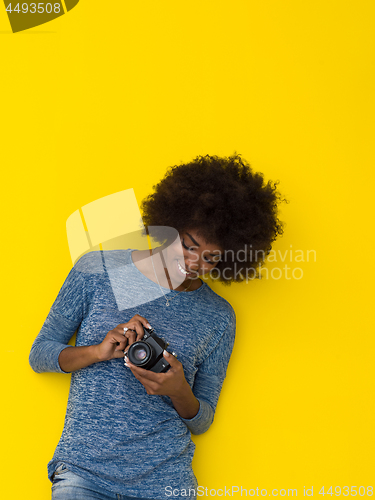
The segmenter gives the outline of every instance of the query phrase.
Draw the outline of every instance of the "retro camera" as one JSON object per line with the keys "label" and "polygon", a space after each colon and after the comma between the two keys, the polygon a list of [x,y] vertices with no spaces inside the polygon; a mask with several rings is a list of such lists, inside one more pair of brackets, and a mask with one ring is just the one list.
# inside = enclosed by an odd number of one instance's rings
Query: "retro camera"
{"label": "retro camera", "polygon": [[170,366],[163,356],[163,352],[169,344],[164,341],[164,339],[158,337],[153,328],[150,329],[143,327],[145,332],[142,340],[133,343],[129,348],[126,355],[131,363],[142,368],[149,370],[156,373],[162,373],[169,370]]}

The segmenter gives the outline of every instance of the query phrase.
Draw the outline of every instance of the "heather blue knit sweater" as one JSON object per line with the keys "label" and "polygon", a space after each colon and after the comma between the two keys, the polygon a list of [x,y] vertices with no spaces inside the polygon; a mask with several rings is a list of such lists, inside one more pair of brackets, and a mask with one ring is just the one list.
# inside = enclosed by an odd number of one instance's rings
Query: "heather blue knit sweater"
{"label": "heather blue knit sweater", "polygon": [[[77,329],[76,346],[99,344],[108,332],[120,323],[127,322],[137,313],[146,318],[157,333],[167,341],[183,366],[186,378],[200,404],[199,414],[189,420],[180,417],[168,397],[147,395],[146,391],[120,358],[94,364],[72,373],[70,391],[63,433],[47,469],[50,479],[59,462],[65,462],[71,471],[111,492],[141,498],[166,499],[166,486],[188,490],[198,485],[191,466],[195,447],[190,435],[204,433],[211,424],[233,346],[235,331],[235,314],[229,303],[215,293],[205,283],[194,291],[181,293],[173,299],[168,308],[159,287],[140,272],[133,263],[130,250],[116,250],[108,252],[92,252],[82,257],[69,273],[31,350],[29,363],[36,372],[62,372],[57,358]],[[132,308],[132,299],[142,289],[157,298]],[[110,278],[116,271],[121,278],[115,283]],[[163,289],[170,299],[178,292]],[[122,294],[120,309],[118,305],[120,290]],[[111,262],[111,273],[106,267]]]}

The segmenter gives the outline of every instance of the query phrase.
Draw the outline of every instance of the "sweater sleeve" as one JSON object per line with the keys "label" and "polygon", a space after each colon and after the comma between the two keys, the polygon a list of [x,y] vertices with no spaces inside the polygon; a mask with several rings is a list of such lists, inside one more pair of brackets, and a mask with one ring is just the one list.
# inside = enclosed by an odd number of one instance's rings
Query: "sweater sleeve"
{"label": "sweater sleeve", "polygon": [[196,374],[193,389],[193,393],[198,400],[200,405],[197,415],[191,419],[182,419],[190,430],[192,434],[201,434],[207,431],[214,419],[214,415],[229,361],[233,348],[235,336],[235,316],[233,312],[228,324],[219,342],[209,355],[200,365]]}
{"label": "sweater sleeve", "polygon": [[67,344],[84,318],[84,305],[85,300],[84,287],[84,281],[81,273],[73,267],[67,277],[57,296],[43,325],[40,332],[32,345],[29,357],[29,363],[33,370],[38,373],[45,372],[53,372],[66,373],[60,367],[58,360],[60,352],[67,347],[72,347]]}

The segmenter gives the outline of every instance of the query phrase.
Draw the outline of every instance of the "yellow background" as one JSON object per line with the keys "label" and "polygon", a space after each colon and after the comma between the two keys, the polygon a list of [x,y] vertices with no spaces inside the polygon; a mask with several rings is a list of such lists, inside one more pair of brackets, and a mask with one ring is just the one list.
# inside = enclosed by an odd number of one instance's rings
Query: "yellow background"
{"label": "yellow background", "polygon": [[374,129],[374,5],[372,1],[238,1],[142,2],[83,0],[69,13],[52,22],[18,34],[11,34],[5,9],[0,6],[2,218],[2,338],[1,347],[2,391],[2,467],[1,491],[3,498],[49,499],[51,493],[45,470],[62,431],[70,376],[34,373],[28,365],[28,352],[71,266],[64,225],[70,214],[87,203],[123,189],[134,188],[139,203],[163,175],[167,166],[204,154],[228,155],[237,151],[269,179],[281,181],[280,189],[291,202],[283,206],[281,217],[287,223],[284,237],[277,242],[274,250],[316,250],[316,262],[289,264],[304,269],[302,280],[271,279],[225,288],[216,284],[213,288],[232,303],[238,318],[237,342],[212,428],[205,434],[194,438],[197,448],[193,466],[200,484],[212,488],[237,485],[247,488],[298,488],[298,496],[303,496],[303,486],[314,487],[314,497],[322,486],[374,485],[374,364],[373,305],[374,273],[373,255]]}

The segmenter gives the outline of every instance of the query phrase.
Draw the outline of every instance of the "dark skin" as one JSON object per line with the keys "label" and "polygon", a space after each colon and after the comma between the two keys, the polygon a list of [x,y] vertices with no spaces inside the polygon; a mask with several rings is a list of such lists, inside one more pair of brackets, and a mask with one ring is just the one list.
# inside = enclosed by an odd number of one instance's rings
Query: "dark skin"
{"label": "dark skin", "polygon": [[[193,229],[181,234],[181,244],[171,245],[165,251],[170,281],[176,283],[180,283],[174,290],[185,293],[203,286],[199,276],[207,273],[217,265],[221,251],[216,245],[207,243]],[[150,328],[149,320],[139,315],[135,315],[129,322],[118,325],[110,331],[99,345],[70,347],[60,352],[59,361],[61,369],[67,372],[71,372],[90,365],[94,363],[122,357],[129,347],[135,342],[142,339],[144,332],[143,327]],[[164,351],[164,357],[172,367],[165,373],[154,373],[131,364],[126,357],[126,365],[143,386],[149,395],[162,395],[170,397],[175,409],[182,418],[191,419],[199,412],[199,404],[185,378],[183,367],[176,357]],[[157,283],[155,275],[150,259],[146,259],[145,251],[134,251],[132,255],[133,261],[137,268],[147,277]],[[154,259],[155,270],[160,284],[168,287],[165,271],[162,267],[160,259]],[[129,328],[124,335],[124,327]],[[183,291],[189,286],[189,291]]]}
{"label": "dark skin", "polygon": [[[189,285],[189,292],[198,288],[202,285],[200,278],[198,277],[206,274],[217,265],[222,252],[216,244],[209,244],[199,237],[195,230],[188,230],[180,234],[180,240],[166,247],[160,246],[153,251],[153,257],[154,269],[151,262],[149,250],[139,251],[132,252],[132,260],[136,267],[148,278],[155,283],[159,283],[166,288],[171,288],[177,291],[184,291]],[[159,255],[162,251],[168,267],[164,267]],[[171,283],[177,285],[171,287]],[[184,271],[179,270],[181,266]],[[168,282],[168,275],[170,279]]]}

